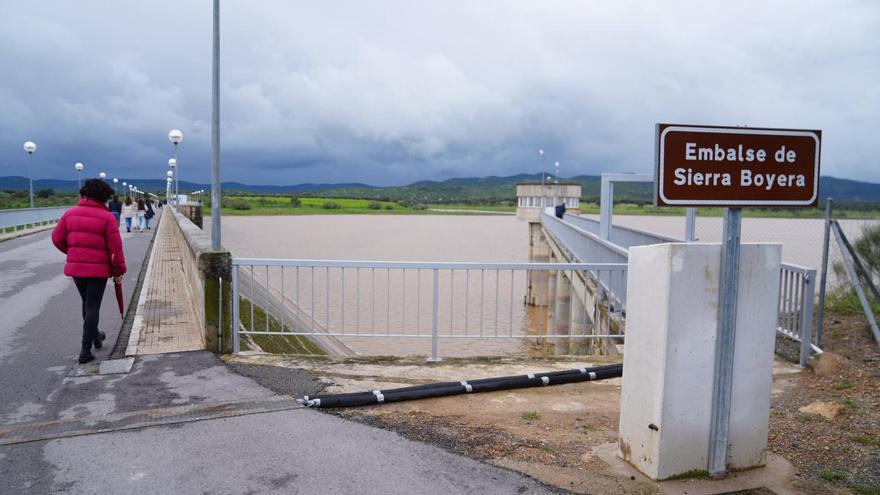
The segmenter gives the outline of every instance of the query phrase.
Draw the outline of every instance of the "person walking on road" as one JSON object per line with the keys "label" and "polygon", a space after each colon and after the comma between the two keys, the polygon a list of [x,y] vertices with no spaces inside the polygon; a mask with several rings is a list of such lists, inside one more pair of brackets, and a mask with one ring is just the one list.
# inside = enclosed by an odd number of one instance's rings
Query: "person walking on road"
{"label": "person walking on road", "polygon": [[118,196],[114,194],[111,200],[108,205],[109,210],[114,216],[116,220],[117,226],[119,226],[120,222],[122,206],[122,202],[119,200]]}
{"label": "person walking on road", "polygon": [[137,213],[136,211],[137,219],[137,225],[139,232],[144,232],[146,229],[146,208],[144,200],[140,199],[137,202]]}
{"label": "person walking on road", "polygon": [[122,241],[118,223],[105,205],[107,201],[113,194],[113,189],[101,179],[89,179],[80,190],[80,199],[77,206],[65,212],[52,232],[52,242],[59,250],[68,255],[63,274],[72,277],[82,300],[82,314],[83,320],[81,350],[77,361],[82,364],[95,360],[91,350],[93,345],[96,349],[102,348],[105,334],[98,329],[101,303],[108,278],[113,277],[115,282],[120,282],[126,270]]}
{"label": "person walking on road", "polygon": [[146,221],[146,229],[151,231],[150,224],[152,219],[155,215],[155,212],[153,208],[153,200],[147,200],[146,205],[146,211],[145,215]]}
{"label": "person walking on road", "polygon": [[131,232],[132,220],[135,215],[135,208],[132,203],[131,198],[127,196],[125,199],[124,205],[122,207],[122,215],[125,221],[127,232]]}

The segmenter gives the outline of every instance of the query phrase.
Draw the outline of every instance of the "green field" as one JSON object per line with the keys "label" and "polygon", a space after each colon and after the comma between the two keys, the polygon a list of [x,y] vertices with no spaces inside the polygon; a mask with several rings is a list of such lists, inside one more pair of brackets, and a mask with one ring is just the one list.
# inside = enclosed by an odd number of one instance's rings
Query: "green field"
{"label": "green field", "polygon": [[[399,202],[379,199],[363,199],[328,197],[302,197],[275,195],[237,194],[226,194],[223,201],[225,215],[301,215],[336,214],[476,214],[480,211],[503,212],[516,212],[515,200],[500,200],[490,204],[459,202],[416,204],[404,201]],[[621,202],[614,205],[614,213],[618,215],[652,215],[681,216],[685,214],[685,208],[657,208],[651,205],[628,202]],[[788,210],[774,209],[744,209],[744,217],[799,218],[822,218],[825,212],[818,208]],[[35,207],[44,207],[74,205],[76,198],[73,193],[61,193],[50,190],[35,191]],[[0,209],[28,208],[27,191],[0,191]],[[863,208],[838,207],[833,211],[836,219],[858,218],[880,218],[880,208]],[[720,217],[723,213],[723,208],[698,208],[698,217]],[[582,201],[581,212],[587,214],[599,214],[599,203]],[[210,207],[208,203],[204,215],[210,215]],[[458,212],[431,211],[438,210],[462,210]]]}

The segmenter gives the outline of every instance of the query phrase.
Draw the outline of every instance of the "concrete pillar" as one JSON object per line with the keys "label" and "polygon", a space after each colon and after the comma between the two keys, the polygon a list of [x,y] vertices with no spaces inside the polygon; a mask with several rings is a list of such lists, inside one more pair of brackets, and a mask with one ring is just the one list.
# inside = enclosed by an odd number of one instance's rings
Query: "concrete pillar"
{"label": "concrete pillar", "polygon": [[[576,290],[572,290],[573,298],[571,302],[572,320],[571,335],[585,335],[591,333],[591,327],[584,304],[584,299],[581,295],[583,290],[586,290],[580,277],[575,276],[574,283],[579,285]],[[577,355],[584,355],[588,353],[588,339],[580,338],[572,338],[570,341],[570,353]]]}
{"label": "concrete pillar", "polygon": [[570,299],[572,291],[571,282],[566,273],[558,272],[555,277],[556,284],[554,317],[553,334],[560,336],[555,339],[555,355],[565,355],[570,354],[570,339],[566,337],[570,335],[571,309],[571,303]]}
{"label": "concrete pillar", "polygon": [[[717,324],[720,259],[720,244],[663,244],[629,248],[626,336],[619,434],[619,455],[653,480],[664,479],[685,473],[703,473],[707,472]],[[766,456],[776,318],[777,314],[781,248],[778,244],[743,244],[741,253],[728,455],[728,468],[743,469],[764,465]]]}
{"label": "concrete pillar", "polygon": [[[529,225],[529,261],[533,263],[545,263],[549,262],[550,256],[550,247],[542,228],[542,224],[531,222]],[[543,271],[531,271],[530,276],[527,303],[534,306],[545,306],[548,304],[547,297],[547,273]]]}

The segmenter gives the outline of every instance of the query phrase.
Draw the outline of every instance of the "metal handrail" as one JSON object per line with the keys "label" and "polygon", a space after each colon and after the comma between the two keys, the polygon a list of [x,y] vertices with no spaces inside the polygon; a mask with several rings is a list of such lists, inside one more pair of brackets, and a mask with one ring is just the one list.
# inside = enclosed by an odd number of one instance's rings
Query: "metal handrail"
{"label": "metal handrail", "polygon": [[7,209],[0,210],[0,229],[25,227],[29,225],[41,225],[57,221],[63,214],[67,210],[73,206],[63,206],[59,207],[33,208]]}
{"label": "metal handrail", "polygon": [[251,258],[233,258],[232,262],[233,266],[289,266],[331,268],[374,268],[379,269],[470,270],[490,269],[495,270],[563,270],[567,271],[604,270],[626,269],[626,263],[502,263],[493,262],[489,263],[471,262],[425,262],[391,261],[320,260],[308,259],[273,259]]}

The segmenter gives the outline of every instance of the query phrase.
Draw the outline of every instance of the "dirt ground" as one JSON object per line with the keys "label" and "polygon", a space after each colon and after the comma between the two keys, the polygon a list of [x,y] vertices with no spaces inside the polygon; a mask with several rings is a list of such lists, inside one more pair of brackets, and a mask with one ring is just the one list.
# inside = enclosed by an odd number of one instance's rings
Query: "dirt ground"
{"label": "dirt ground", "polygon": [[[880,347],[873,339],[864,316],[829,316],[822,349],[828,352],[801,374],[788,376],[777,382],[777,387],[783,390],[772,399],[769,445],[770,451],[783,455],[796,467],[798,479],[814,493],[834,493],[842,487],[859,494],[880,494]],[[815,402],[830,403],[838,413],[831,420],[819,415],[800,412],[801,408]]]}
{"label": "dirt ground", "polygon": [[[599,494],[712,493],[716,482],[696,479],[655,483],[626,467],[615,457],[619,408],[620,378],[596,382],[458,396],[327,411],[340,416],[397,432],[404,437],[433,444],[450,451],[521,472],[570,492]],[[735,474],[732,487],[748,483],[766,488],[743,493],[879,494],[880,486],[880,350],[859,318],[830,318],[825,346],[830,352],[816,364],[802,371],[780,358],[774,370],[774,388],[771,411],[768,468]],[[557,358],[448,360],[428,367],[421,358],[331,360],[261,355],[234,357],[235,361],[305,370],[326,384],[322,394],[393,388],[415,384],[510,375],[585,367],[615,361],[611,359],[575,359]],[[815,401],[841,405],[833,419],[799,411]],[[782,344],[779,351],[784,355],[788,349]]]}

